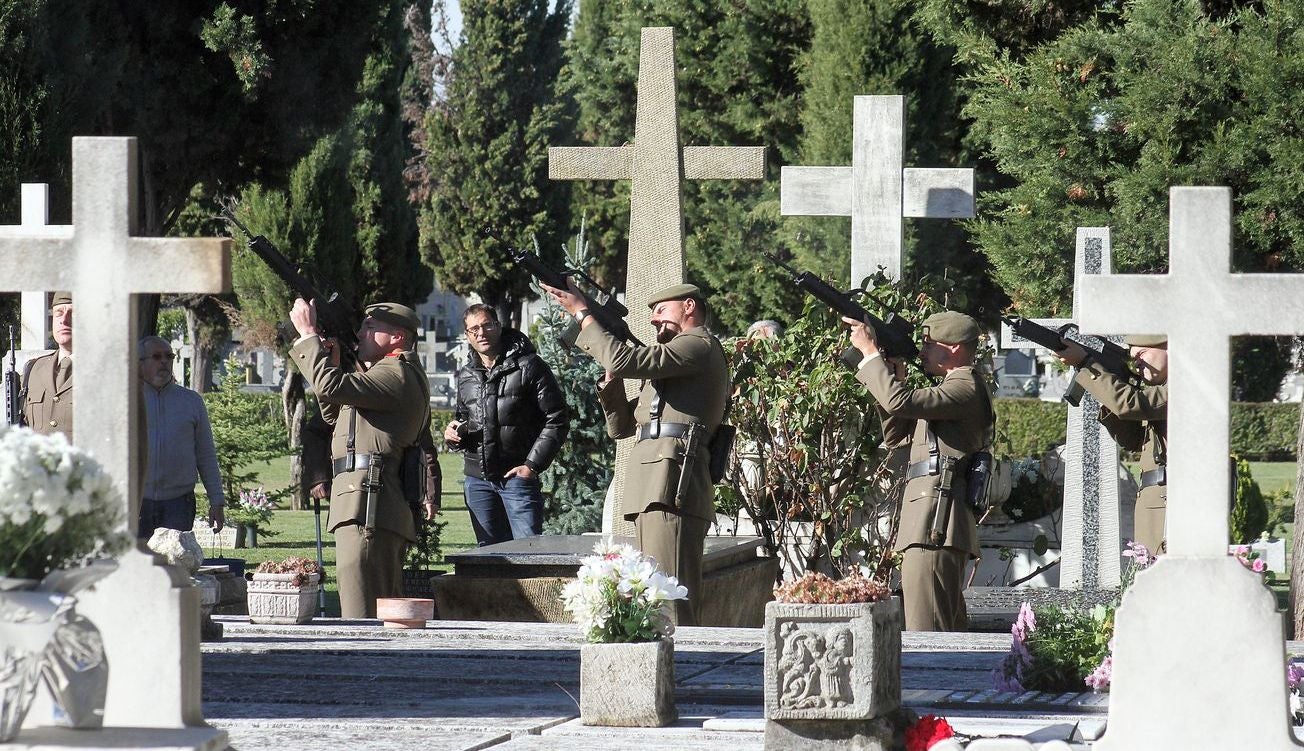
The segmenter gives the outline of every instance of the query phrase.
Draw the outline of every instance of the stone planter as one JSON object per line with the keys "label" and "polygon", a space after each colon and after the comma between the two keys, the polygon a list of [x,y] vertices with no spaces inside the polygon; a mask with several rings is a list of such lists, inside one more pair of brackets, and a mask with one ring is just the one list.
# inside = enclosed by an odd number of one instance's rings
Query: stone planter
{"label": "stone planter", "polygon": [[914,713],[901,707],[901,636],[904,620],[900,599],[894,598],[883,602],[858,604],[796,604],[772,602],[767,605],[764,637],[765,659],[764,691],[766,727],[764,745],[767,750],[801,751],[834,748],[894,751],[903,747],[905,730],[914,720]]}
{"label": "stone planter", "polygon": [[587,725],[625,727],[662,727],[675,722],[678,717],[674,701],[673,639],[665,638],[655,642],[637,643],[587,643],[581,646],[581,674],[580,701],[581,723]]}
{"label": "stone planter", "polygon": [[377,618],[383,621],[386,628],[418,629],[425,629],[426,622],[434,618],[434,600],[421,598],[377,598],[376,604]]}
{"label": "stone planter", "polygon": [[306,624],[313,620],[317,605],[320,578],[318,574],[311,575],[307,584],[295,584],[296,574],[253,573],[248,585],[247,599],[250,622],[261,624]]}
{"label": "stone planter", "polygon": [[899,597],[876,603],[844,604],[801,604],[772,602],[767,604],[764,637],[765,659],[765,716],[767,720],[867,720],[887,715],[901,707],[901,635],[904,619]]}

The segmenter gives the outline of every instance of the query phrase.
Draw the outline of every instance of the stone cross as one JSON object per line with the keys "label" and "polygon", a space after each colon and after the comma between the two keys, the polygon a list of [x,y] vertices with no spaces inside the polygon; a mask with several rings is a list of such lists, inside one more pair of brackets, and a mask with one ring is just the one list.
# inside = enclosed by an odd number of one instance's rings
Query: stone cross
{"label": "stone cross", "polygon": [[[643,343],[654,343],[654,333],[648,321],[646,301],[659,290],[684,281],[683,225],[680,182],[685,179],[764,179],[765,169],[765,147],[679,147],[674,29],[668,27],[642,28],[634,144],[616,147],[549,147],[549,178],[560,180],[630,180],[630,227],[625,294],[630,329]],[[618,442],[614,486],[617,507],[623,500],[624,468],[633,439]],[[632,535],[634,527],[615,512],[613,532]],[[639,383],[626,381],[633,397]]]}
{"label": "stone cross", "polygon": [[1165,333],[1168,337],[1168,554],[1137,577],[1117,614],[1108,731],[1096,746],[1105,751],[1157,748],[1222,748],[1293,749],[1284,676],[1283,621],[1273,596],[1258,577],[1228,555],[1230,337],[1241,335],[1293,335],[1304,332],[1304,274],[1231,274],[1231,191],[1225,187],[1172,187],[1170,194],[1169,270],[1167,274],[1087,276],[1082,283],[1082,329],[1095,333]]}
{"label": "stone cross", "polygon": [[796,216],[850,216],[852,220],[851,257],[851,284],[855,286],[882,266],[890,278],[901,278],[903,239],[903,218],[968,218],[974,216],[974,176],[973,169],[904,168],[905,105],[903,96],[854,96],[852,166],[827,167],[784,166],[781,173],[781,214]]}
{"label": "stone cross", "polygon": [[[139,505],[138,440],[139,387],[136,351],[137,319],[133,295],[148,293],[214,293],[230,290],[230,241],[226,239],[133,237],[138,221],[137,151],[135,138],[80,138],[73,138],[72,225],[56,228],[0,227],[0,289],[70,289],[74,300],[74,354],[79,365],[74,372],[76,443],[93,454],[111,475],[124,500],[125,525],[134,534]],[[153,565],[153,557],[133,550],[120,557],[118,570],[80,598],[78,609],[100,628],[111,669],[105,722],[107,726],[176,727],[204,724],[199,706],[198,593],[177,570]]]}
{"label": "stone cross", "polygon": [[[21,297],[21,348],[26,351],[46,350],[50,335],[50,317],[45,290],[24,290]],[[57,237],[66,232],[69,228],[48,225],[48,183],[22,183],[21,188],[21,230],[27,236],[44,236]]]}
{"label": "stone cross", "polygon": [[[1119,509],[1118,480],[1120,462],[1117,444],[1099,422],[1100,404],[1088,393],[1083,393],[1078,407],[1068,405],[1066,458],[1064,482],[1063,531],[1060,564],[1060,587],[1092,590],[1118,586],[1120,579]],[[1052,329],[1076,320],[1080,312],[1082,279],[1088,275],[1111,274],[1110,232],[1107,227],[1077,227],[1072,319],[1037,319],[1037,323]],[[1002,343],[1007,348],[1038,348],[1035,344],[1014,334],[1006,324],[1002,324]]]}

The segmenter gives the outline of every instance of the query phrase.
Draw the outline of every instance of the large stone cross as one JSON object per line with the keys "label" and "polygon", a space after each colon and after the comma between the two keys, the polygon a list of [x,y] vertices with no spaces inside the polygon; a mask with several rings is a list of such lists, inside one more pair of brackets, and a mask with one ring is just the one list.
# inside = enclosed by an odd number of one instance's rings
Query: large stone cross
{"label": "large stone cross", "polygon": [[[78,138],[73,138],[72,225],[54,228],[0,227],[0,290],[71,289],[74,301],[75,442],[92,453],[110,474],[124,499],[125,524],[134,536],[139,505],[137,462],[139,387],[136,350],[137,319],[134,295],[146,293],[217,293],[230,289],[230,243],[229,239],[133,237],[137,227],[137,154],[135,138]],[[98,625],[111,666],[105,726],[176,727],[203,725],[199,702],[198,593],[178,571],[153,565],[153,557],[132,550],[119,558],[119,570],[79,597],[79,610]]]}
{"label": "large stone cross", "polygon": [[852,221],[851,254],[851,284],[855,286],[882,266],[890,278],[901,278],[904,218],[968,218],[974,216],[974,174],[972,169],[904,168],[905,103],[902,95],[854,96],[852,166],[784,166],[781,175],[781,214],[799,216],[850,216]]}
{"label": "large stone cross", "polygon": [[[659,290],[684,281],[683,225],[680,182],[685,179],[764,179],[765,169],[765,147],[679,147],[674,29],[668,27],[643,27],[641,37],[634,144],[617,147],[549,147],[549,178],[561,180],[631,180],[630,225],[625,296],[631,332],[646,344],[655,341],[646,310],[646,301]],[[624,468],[632,440],[618,442],[614,486],[617,505],[623,497]],[[615,513],[614,532],[632,535],[632,525]],[[627,382],[627,389],[636,389],[638,382]]]}
{"label": "large stone cross", "polygon": [[[1100,404],[1088,393],[1082,393],[1079,406],[1068,405],[1063,515],[1063,539],[1061,543],[1060,587],[1092,590],[1118,586],[1120,580],[1119,507],[1118,485],[1119,457],[1117,444],[1099,422]],[[1078,227],[1076,234],[1075,267],[1072,303],[1073,319],[1037,319],[1037,323],[1052,329],[1076,321],[1080,311],[1082,279],[1087,275],[1111,274],[1110,232],[1108,227]],[[1038,345],[1013,334],[1007,324],[1002,324],[1002,343],[1006,348],[1035,349]]]}
{"label": "large stone cross", "polygon": [[1084,331],[1107,333],[1165,333],[1168,337],[1168,554],[1138,576],[1117,614],[1108,730],[1097,746],[1105,751],[1159,748],[1294,748],[1287,717],[1282,621],[1274,597],[1257,576],[1228,555],[1230,338],[1239,335],[1292,335],[1304,332],[1304,274],[1231,274],[1231,191],[1223,187],[1173,187],[1170,193],[1169,273],[1157,275],[1103,275],[1083,279],[1081,321]]}

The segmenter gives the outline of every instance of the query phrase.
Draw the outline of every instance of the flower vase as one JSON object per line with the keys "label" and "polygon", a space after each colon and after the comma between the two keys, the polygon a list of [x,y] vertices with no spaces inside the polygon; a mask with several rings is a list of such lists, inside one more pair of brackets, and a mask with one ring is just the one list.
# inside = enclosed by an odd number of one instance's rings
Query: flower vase
{"label": "flower vase", "polygon": [[258,547],[257,533],[259,529],[254,525],[246,525],[243,530],[244,547],[252,549]]}
{"label": "flower vase", "polygon": [[62,576],[57,571],[40,584],[30,580],[0,579],[0,654],[0,743],[11,741],[17,736],[34,697],[38,681],[43,679],[53,698],[56,725],[75,728],[97,728],[102,725],[108,673],[100,634],[91,622],[73,611],[77,599],[70,593],[102,575],[87,569],[85,574]]}
{"label": "flower vase", "polygon": [[675,722],[678,717],[674,699],[674,682],[673,639],[663,638],[656,641],[636,643],[586,643],[581,646],[581,671],[580,702],[581,724],[588,725],[623,727],[662,727]]}

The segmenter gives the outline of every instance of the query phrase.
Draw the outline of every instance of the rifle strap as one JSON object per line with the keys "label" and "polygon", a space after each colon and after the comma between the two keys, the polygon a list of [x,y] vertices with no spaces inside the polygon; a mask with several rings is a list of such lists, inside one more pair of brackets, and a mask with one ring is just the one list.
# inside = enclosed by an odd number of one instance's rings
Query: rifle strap
{"label": "rifle strap", "polygon": [[643,432],[650,438],[654,439],[660,437],[661,417],[664,408],[664,404],[659,387],[659,382],[656,380],[650,380],[653,390],[653,395],[649,407],[649,418],[648,423]]}
{"label": "rifle strap", "polygon": [[354,406],[350,406],[349,427],[346,442],[346,471],[352,471],[356,465],[356,451],[355,447],[356,439],[356,422],[357,408]]}

